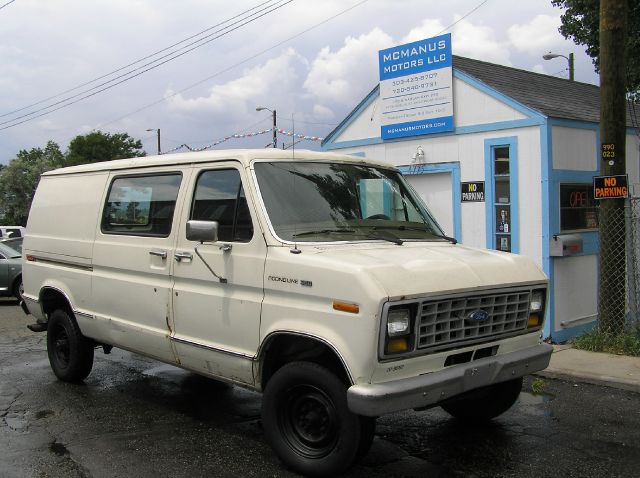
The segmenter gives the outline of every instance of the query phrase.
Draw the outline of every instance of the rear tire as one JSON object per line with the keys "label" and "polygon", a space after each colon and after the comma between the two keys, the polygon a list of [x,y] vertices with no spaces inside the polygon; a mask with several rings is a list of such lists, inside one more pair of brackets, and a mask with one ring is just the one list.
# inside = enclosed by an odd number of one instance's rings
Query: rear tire
{"label": "rear tire", "polygon": [[472,391],[441,405],[443,409],[455,418],[471,422],[480,422],[490,420],[502,414],[512,407],[518,398],[522,388],[523,377],[485,387]]}
{"label": "rear tire", "polygon": [[336,476],[351,466],[355,460],[364,455],[372,442],[374,429],[372,420],[353,414],[348,408],[346,395],[347,387],[336,375],[324,367],[311,362],[293,362],[282,367],[273,376],[267,384],[262,403],[262,415],[263,427],[267,441],[282,461],[293,470],[306,476]]}
{"label": "rear tire", "polygon": [[61,380],[68,382],[80,382],[88,376],[93,366],[94,352],[94,345],[92,341],[83,336],[73,316],[65,310],[57,309],[49,316],[47,331],[47,350],[51,367],[55,375]]}

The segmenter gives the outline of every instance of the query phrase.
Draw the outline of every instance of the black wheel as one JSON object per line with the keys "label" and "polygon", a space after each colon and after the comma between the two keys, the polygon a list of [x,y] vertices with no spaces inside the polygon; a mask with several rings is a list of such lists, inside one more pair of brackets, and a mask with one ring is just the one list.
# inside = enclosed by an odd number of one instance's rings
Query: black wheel
{"label": "black wheel", "polygon": [[327,369],[314,363],[304,362],[294,362],[284,366],[277,371],[268,383],[263,397],[262,410],[263,427],[267,441],[282,461],[293,470],[304,475],[313,476],[335,476],[350,467],[356,459],[365,454],[373,438],[373,428],[368,424],[370,420],[351,413],[348,408],[346,397],[346,385],[334,374]]}
{"label": "black wheel", "polygon": [[441,406],[446,412],[458,419],[469,421],[486,421],[496,417],[507,411],[516,401],[522,388],[523,378],[521,377],[516,379],[481,388],[468,393],[449,402],[443,403]]}
{"label": "black wheel", "polygon": [[360,416],[361,430],[361,435],[360,442],[358,450],[356,454],[355,462],[358,462],[367,455],[372,445],[375,436],[376,422],[376,417],[370,417]]}
{"label": "black wheel", "polygon": [[18,277],[14,284],[13,289],[13,294],[19,301],[23,300],[24,287],[23,285],[22,276]]}
{"label": "black wheel", "polygon": [[74,318],[65,310],[57,309],[50,315],[47,330],[47,351],[52,370],[59,379],[69,382],[79,382],[88,376],[93,366],[94,352],[94,343],[82,335]]}

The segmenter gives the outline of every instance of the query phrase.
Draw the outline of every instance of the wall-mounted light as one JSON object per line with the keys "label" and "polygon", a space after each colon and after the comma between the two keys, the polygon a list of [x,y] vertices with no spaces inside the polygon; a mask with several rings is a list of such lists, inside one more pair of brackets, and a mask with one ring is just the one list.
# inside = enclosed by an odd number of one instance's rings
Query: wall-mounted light
{"label": "wall-mounted light", "polygon": [[424,163],[425,159],[425,154],[423,148],[419,145],[416,150],[416,152],[413,156],[413,163]]}

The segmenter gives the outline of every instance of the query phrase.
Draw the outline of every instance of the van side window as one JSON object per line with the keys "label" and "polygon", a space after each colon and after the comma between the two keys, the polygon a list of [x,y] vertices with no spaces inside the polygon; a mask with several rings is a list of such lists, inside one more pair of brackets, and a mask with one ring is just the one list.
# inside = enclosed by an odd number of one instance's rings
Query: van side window
{"label": "van side window", "polygon": [[253,227],[247,201],[238,170],[233,169],[224,170],[205,171],[198,177],[193,205],[190,219],[199,220],[218,221],[219,225],[218,236],[221,241],[249,242],[253,236]]}
{"label": "van side window", "polygon": [[103,213],[101,228],[104,233],[147,236],[166,237],[170,235],[175,206],[181,180],[181,173],[147,176],[118,177],[113,180]]}

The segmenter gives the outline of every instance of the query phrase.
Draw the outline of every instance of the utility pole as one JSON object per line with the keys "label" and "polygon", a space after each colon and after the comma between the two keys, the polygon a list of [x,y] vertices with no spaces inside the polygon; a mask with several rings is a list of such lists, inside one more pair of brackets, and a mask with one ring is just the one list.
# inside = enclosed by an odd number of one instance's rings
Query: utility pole
{"label": "utility pole", "polygon": [[147,132],[155,131],[157,134],[157,154],[160,155],[161,155],[161,140],[160,129],[158,128],[152,128],[150,129],[146,129]]}
{"label": "utility pole", "polygon": [[273,148],[277,148],[277,118],[276,111],[275,108],[272,112],[273,116]]}
{"label": "utility pole", "polygon": [[[600,132],[601,148],[600,171],[601,176],[625,175],[626,171],[625,156],[626,130],[626,60],[625,55],[628,7],[627,0],[600,0],[599,35],[600,105]],[[625,256],[625,199],[602,199],[600,203],[600,262],[599,299],[598,310],[600,326],[604,332],[619,333],[623,330],[625,319]]]}
{"label": "utility pole", "polygon": [[259,107],[256,107],[256,111],[260,111],[267,110],[272,112],[273,124],[273,139],[272,146],[273,148],[277,148],[277,118],[276,109],[272,109],[265,107],[261,106],[257,106]]}
{"label": "utility pole", "polygon": [[569,78],[570,82],[575,80],[575,70],[574,57],[574,53],[570,53],[568,59]]}

